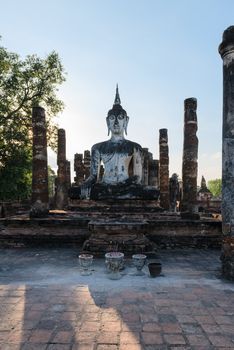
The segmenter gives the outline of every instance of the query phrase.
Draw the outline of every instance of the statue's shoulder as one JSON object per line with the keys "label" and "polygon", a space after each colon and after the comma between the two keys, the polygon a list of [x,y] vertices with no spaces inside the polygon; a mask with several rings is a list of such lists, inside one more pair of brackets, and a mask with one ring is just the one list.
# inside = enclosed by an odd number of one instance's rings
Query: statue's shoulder
{"label": "statue's shoulder", "polygon": [[142,149],[141,145],[135,142],[125,139],[126,146],[130,147],[129,148],[137,150],[142,151]]}
{"label": "statue's shoulder", "polygon": [[97,143],[92,146],[92,151],[91,149],[92,154],[98,152],[102,154],[109,153],[109,152],[122,151],[120,150],[130,153],[134,151],[138,151],[142,152],[142,148],[138,143],[125,139],[120,142],[115,143],[110,140],[108,140],[103,142]]}
{"label": "statue's shoulder", "polygon": [[109,141],[102,141],[104,142],[99,142],[94,144],[92,147],[92,149],[97,149],[101,148],[106,145],[106,143]]}
{"label": "statue's shoulder", "polygon": [[98,150],[96,151],[100,151],[104,149],[108,146],[108,141],[102,141],[104,142],[100,142],[93,145],[91,150],[92,152]]}

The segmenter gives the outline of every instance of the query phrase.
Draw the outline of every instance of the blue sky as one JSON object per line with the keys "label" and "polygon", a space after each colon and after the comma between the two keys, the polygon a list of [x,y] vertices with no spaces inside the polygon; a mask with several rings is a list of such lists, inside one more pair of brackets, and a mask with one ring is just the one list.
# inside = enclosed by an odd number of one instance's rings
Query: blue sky
{"label": "blue sky", "polygon": [[127,138],[148,148],[158,160],[158,137],[160,128],[167,128],[169,140],[170,174],[177,172],[181,177],[183,134],[183,102],[185,98],[196,97],[198,102],[199,171],[198,184],[202,174],[208,179],[221,177],[222,84],[222,61],[218,53],[218,46],[221,41],[223,31],[229,26],[234,24],[234,0],[228,0],[186,0],[39,0],[13,0],[1,1],[1,44],[9,50],[17,52],[23,57],[28,54],[35,53],[42,57],[54,50],[58,52],[67,73],[67,80],[59,90],[59,96],[64,100],[66,108],[58,120],[59,125],[67,130],[67,157],[73,164],[73,156],[76,152],[81,153],[85,149],[90,149],[93,144],[107,139],[107,132],[105,118],[113,103],[116,84],[118,81],[123,108],[127,110],[130,119]]}

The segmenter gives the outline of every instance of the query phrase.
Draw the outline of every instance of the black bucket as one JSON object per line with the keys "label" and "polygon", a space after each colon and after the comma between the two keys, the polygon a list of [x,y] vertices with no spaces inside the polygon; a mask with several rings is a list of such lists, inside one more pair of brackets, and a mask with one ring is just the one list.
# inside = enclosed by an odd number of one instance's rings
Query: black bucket
{"label": "black bucket", "polygon": [[161,262],[151,262],[153,263],[149,263],[148,266],[148,267],[150,274],[151,277],[156,277],[160,275],[162,269],[162,265]]}

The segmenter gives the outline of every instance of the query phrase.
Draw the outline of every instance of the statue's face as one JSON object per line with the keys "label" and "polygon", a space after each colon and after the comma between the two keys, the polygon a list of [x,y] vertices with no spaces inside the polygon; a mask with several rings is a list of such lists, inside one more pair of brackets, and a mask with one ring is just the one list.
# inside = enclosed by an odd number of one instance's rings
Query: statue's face
{"label": "statue's face", "polygon": [[125,115],[120,113],[121,114],[116,115],[112,114],[108,116],[108,123],[109,128],[114,135],[119,135],[123,134],[123,132],[126,126],[126,117]]}

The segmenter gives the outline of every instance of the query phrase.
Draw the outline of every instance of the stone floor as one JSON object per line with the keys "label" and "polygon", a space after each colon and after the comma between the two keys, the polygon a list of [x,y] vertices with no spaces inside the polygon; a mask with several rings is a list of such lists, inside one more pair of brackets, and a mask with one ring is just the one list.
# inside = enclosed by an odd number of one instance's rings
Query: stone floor
{"label": "stone floor", "polygon": [[234,349],[234,284],[221,279],[220,272],[219,251],[193,250],[177,250],[160,252],[163,268],[161,276],[151,279],[145,266],[145,275],[141,277],[132,275],[134,268],[129,260],[126,261],[126,267],[120,280],[110,280],[105,270],[104,259],[94,260],[92,276],[81,276],[78,264],[77,253],[74,249],[19,249],[0,249],[0,349],[5,350],[11,349],[34,350],[40,349],[55,350],[109,350],[198,349]]}

